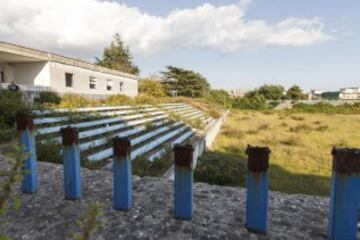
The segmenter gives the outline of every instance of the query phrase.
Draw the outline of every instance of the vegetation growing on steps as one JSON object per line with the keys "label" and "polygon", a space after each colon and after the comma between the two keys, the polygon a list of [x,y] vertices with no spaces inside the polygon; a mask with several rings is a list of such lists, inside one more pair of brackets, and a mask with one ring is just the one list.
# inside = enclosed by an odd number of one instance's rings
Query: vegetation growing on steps
{"label": "vegetation growing on steps", "polygon": [[[3,145],[0,146],[0,159],[3,164],[0,173],[1,182],[0,187],[0,217],[5,216],[11,207],[16,210],[20,207],[21,202],[19,197],[15,193],[17,185],[23,178],[23,174],[25,173],[23,169],[24,163],[26,156],[22,148],[15,143]],[[11,239],[2,233],[2,229],[0,229],[0,239]],[[0,226],[4,223],[0,220]]]}
{"label": "vegetation growing on steps", "polygon": [[88,209],[84,216],[80,218],[80,219],[76,221],[77,226],[81,229],[81,232],[75,233],[74,236],[74,240],[87,240],[91,239],[91,236],[101,224],[101,222],[97,219],[103,215],[102,211],[103,205],[97,202],[96,203],[90,204]]}

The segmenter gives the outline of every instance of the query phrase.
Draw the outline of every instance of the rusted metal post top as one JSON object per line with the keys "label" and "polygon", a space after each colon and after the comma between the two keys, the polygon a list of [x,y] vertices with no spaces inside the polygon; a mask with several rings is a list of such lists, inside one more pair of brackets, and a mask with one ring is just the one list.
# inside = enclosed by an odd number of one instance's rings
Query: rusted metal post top
{"label": "rusted metal post top", "polygon": [[69,146],[75,144],[79,144],[79,135],[78,130],[69,126],[65,128],[63,128],[60,130],[62,137],[62,142],[64,146]]}
{"label": "rusted metal post top", "polygon": [[128,156],[131,152],[131,143],[130,139],[126,138],[116,137],[114,137],[112,141],[113,145],[113,152],[114,156],[120,157],[124,157]]}
{"label": "rusted metal post top", "polygon": [[338,148],[334,147],[332,150],[333,160],[333,170],[339,173],[346,174],[351,174],[355,173],[356,174],[360,173],[360,149],[356,148]]}
{"label": "rusted metal post top", "polygon": [[174,146],[175,160],[175,166],[184,167],[192,167],[194,159],[193,158],[194,147],[192,144],[182,145],[177,144]]}
{"label": "rusted metal post top", "polygon": [[251,146],[249,144],[246,150],[246,154],[248,155],[248,170],[254,172],[258,172],[267,171],[269,167],[269,155],[272,151],[267,147]]}
{"label": "rusted metal post top", "polygon": [[32,115],[23,113],[18,113],[16,117],[16,119],[17,127],[18,131],[22,131],[26,129],[27,128],[29,128],[29,130],[33,130],[33,119]]}

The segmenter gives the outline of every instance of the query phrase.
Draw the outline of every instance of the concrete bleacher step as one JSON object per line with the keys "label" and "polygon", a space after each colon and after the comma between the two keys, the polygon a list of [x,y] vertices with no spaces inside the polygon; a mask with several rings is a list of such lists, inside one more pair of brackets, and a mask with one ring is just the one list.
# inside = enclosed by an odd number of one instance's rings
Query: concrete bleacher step
{"label": "concrete bleacher step", "polygon": [[210,124],[213,119],[205,113],[187,104],[178,103],[176,104],[164,104],[157,106],[144,105],[140,106],[122,106],[75,109],[71,111],[67,111],[63,109],[57,109],[50,111],[33,111],[37,116],[34,121],[36,132],[36,137],[40,139],[44,145],[49,138],[57,143],[61,143],[60,130],[65,127],[70,126],[78,129],[79,133],[80,147],[82,158],[91,162],[107,160],[112,157],[113,154],[110,140],[116,136],[130,138],[132,147],[131,158],[133,160],[140,156],[146,156],[150,161],[165,156],[172,147],[178,143],[183,143],[198,131],[185,123],[187,122],[175,121],[168,118],[173,113],[184,119],[193,121],[198,119],[204,125]]}

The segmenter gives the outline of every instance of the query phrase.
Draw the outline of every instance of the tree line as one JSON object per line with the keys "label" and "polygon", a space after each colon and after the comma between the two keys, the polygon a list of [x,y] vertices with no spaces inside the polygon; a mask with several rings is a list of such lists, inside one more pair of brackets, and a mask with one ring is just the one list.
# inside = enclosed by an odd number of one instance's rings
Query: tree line
{"label": "tree line", "polygon": [[[151,76],[140,81],[139,86],[139,92],[148,95],[155,97],[163,97],[172,94],[176,92],[177,96],[182,96],[194,98],[206,98],[207,100],[221,104],[227,107],[250,108],[265,108],[269,107],[269,101],[287,100],[285,99],[295,100],[306,99],[307,96],[299,86],[295,85],[286,90],[282,85],[266,84],[246,93],[243,97],[232,98],[226,90],[212,90],[207,78],[195,71],[170,65],[166,69],[160,72],[158,76]],[[139,75],[139,68],[133,62],[133,57],[128,46],[124,43],[119,34],[115,34],[110,46],[104,49],[102,58],[96,58],[96,64],[102,66],[132,74]]]}

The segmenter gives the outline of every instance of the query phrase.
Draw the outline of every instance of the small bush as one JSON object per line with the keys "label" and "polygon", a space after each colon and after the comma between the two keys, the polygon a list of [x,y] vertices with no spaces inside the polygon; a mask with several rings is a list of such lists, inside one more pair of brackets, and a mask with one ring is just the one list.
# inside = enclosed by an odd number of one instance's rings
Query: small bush
{"label": "small bush", "polygon": [[37,142],[36,149],[37,158],[39,161],[50,162],[60,164],[62,164],[63,161],[60,152],[61,147],[59,143],[58,143],[53,139],[46,139],[42,141],[38,140]]}
{"label": "small bush", "polygon": [[212,184],[223,185],[228,185],[232,186],[243,185],[245,182],[246,171],[245,165],[245,161],[241,160],[238,156],[228,155],[230,154],[224,154],[220,152],[208,152],[203,154],[198,161],[194,174],[195,181],[204,182]]}
{"label": "small bush", "polygon": [[296,115],[291,115],[291,119],[292,119],[296,121],[303,121],[306,119],[304,117]]}
{"label": "small bush", "polygon": [[155,105],[159,103],[159,100],[152,96],[146,94],[142,94],[135,97],[135,102],[138,104],[146,104]]}
{"label": "small bush", "polygon": [[162,176],[171,166],[171,161],[168,160],[170,159],[163,158],[159,159],[155,159],[155,160],[151,162],[145,157],[139,157],[132,161],[132,164],[133,174],[139,176]]}
{"label": "small bush", "polygon": [[9,126],[4,124],[0,122],[0,143],[4,143],[9,142],[15,138],[17,133],[16,128],[13,126]]}
{"label": "small bush", "polygon": [[297,132],[295,133],[302,132],[311,132],[309,131],[313,130],[311,126],[305,124],[302,124],[298,125],[294,127],[290,127],[289,130],[291,132]]}
{"label": "small bush", "polygon": [[259,125],[257,129],[260,130],[268,130],[270,127],[270,125],[266,123]]}
{"label": "small bush", "polygon": [[139,82],[139,92],[143,94],[147,94],[154,97],[165,97],[166,95],[165,90],[161,82],[150,79],[144,79],[140,81]]}
{"label": "small bush", "polygon": [[60,104],[61,100],[57,93],[50,91],[44,91],[39,93],[39,97],[38,97],[34,99],[35,103],[44,104],[53,104],[57,105]]}
{"label": "small bush", "polygon": [[133,99],[125,95],[119,94],[118,95],[114,95],[110,96],[104,101],[106,105],[114,106],[129,105],[133,104],[134,103]]}
{"label": "small bush", "polygon": [[257,130],[251,129],[249,131],[248,129],[245,133],[249,135],[255,135],[259,132]]}
{"label": "small bush", "polygon": [[317,127],[313,130],[323,132],[329,129],[329,126],[325,125],[321,125]]}
{"label": "small bush", "polygon": [[226,136],[230,138],[240,138],[244,136],[244,132],[243,132],[240,130],[235,129],[231,128],[224,128],[221,133]]}
{"label": "small bush", "polygon": [[101,103],[95,100],[90,100],[82,96],[76,94],[68,93],[70,94],[65,94],[62,98],[61,103],[60,101],[59,107],[64,108],[72,109],[75,108],[88,107],[101,105],[99,104]]}
{"label": "small bush", "polygon": [[312,105],[310,104],[302,103],[298,103],[293,106],[292,112],[297,112],[316,113],[337,114],[360,114],[360,103],[349,104],[345,104],[337,106],[334,106],[330,104],[325,102],[320,102],[322,103],[317,103]]}
{"label": "small bush", "polygon": [[281,144],[288,146],[296,146],[298,145],[298,141],[300,141],[295,137],[292,136],[288,138],[280,141]]}
{"label": "small bush", "polygon": [[24,100],[21,92],[14,92],[7,90],[0,90],[0,122],[4,125],[10,126],[14,126],[16,118],[17,113],[21,112],[25,112],[27,113],[31,112],[31,110]]}

